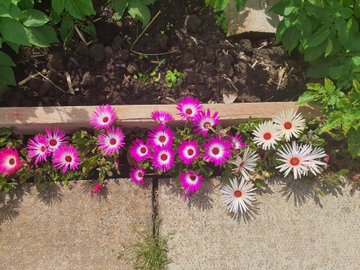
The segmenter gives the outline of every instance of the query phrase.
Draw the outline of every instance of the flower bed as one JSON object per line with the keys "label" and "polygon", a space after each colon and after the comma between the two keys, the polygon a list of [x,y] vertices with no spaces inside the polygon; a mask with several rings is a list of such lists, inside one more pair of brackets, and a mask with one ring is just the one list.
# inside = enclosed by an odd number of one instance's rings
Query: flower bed
{"label": "flower bed", "polygon": [[[203,181],[216,174],[221,174],[224,181],[222,189],[225,204],[229,205],[229,211],[236,215],[247,211],[255,198],[255,189],[262,186],[265,179],[274,174],[292,177],[296,180],[305,177],[319,176],[317,185],[340,184],[338,174],[330,170],[329,158],[324,149],[331,150],[331,146],[316,132],[317,122],[310,118],[307,125],[302,113],[295,110],[303,111],[307,117],[314,117],[316,110],[308,107],[297,108],[293,103],[245,104],[228,105],[222,104],[204,105],[192,97],[185,97],[175,106],[139,106],[134,110],[134,106],[115,106],[105,105],[97,107],[24,108],[2,109],[1,127],[13,127],[16,132],[30,134],[46,126],[45,130],[30,138],[14,134],[7,128],[2,129],[0,157],[0,191],[8,191],[16,187],[18,183],[33,179],[40,191],[45,187],[58,182],[66,183],[71,180],[84,179],[97,179],[97,183],[92,186],[92,193],[99,193],[106,184],[106,178],[125,174],[138,184],[143,184],[147,173],[155,173],[161,176],[175,176],[184,190],[183,195],[187,198],[200,189]],[[150,127],[149,131],[141,130],[135,133],[120,129],[119,124],[123,127]],[[69,138],[62,129],[69,131],[77,129]],[[89,126],[93,127],[92,131],[78,128]],[[250,116],[255,119],[240,122]],[[271,120],[262,121],[255,118],[266,118]],[[224,123],[228,126],[224,129],[219,125]]]}

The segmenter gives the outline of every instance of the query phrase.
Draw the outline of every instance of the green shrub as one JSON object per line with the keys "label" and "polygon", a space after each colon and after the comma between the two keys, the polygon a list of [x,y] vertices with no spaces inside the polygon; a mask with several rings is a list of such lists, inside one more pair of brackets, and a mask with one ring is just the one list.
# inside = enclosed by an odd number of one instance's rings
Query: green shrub
{"label": "green shrub", "polygon": [[278,26],[276,34],[277,41],[282,43],[284,49],[290,52],[297,48],[304,56],[305,61],[310,62],[310,67],[307,71],[307,76],[315,78],[321,78],[328,77],[333,80],[337,80],[337,86],[343,89],[351,87],[353,79],[360,80],[360,33],[359,29],[360,11],[360,0],[281,0],[270,9],[281,16],[283,16],[283,19]]}
{"label": "green shrub", "polygon": [[360,155],[360,84],[358,81],[354,80],[352,89],[346,93],[342,92],[330,79],[325,79],[324,85],[316,83],[314,84],[307,84],[308,91],[303,94],[299,99],[299,103],[312,103],[320,106],[325,116],[325,118],[319,130],[320,133],[329,133],[334,138],[340,140],[346,139],[348,144],[348,150],[354,158],[359,157]]}
{"label": "green shrub", "polygon": [[121,18],[126,11],[127,11],[132,18],[136,20],[138,20],[142,22],[144,26],[148,24],[151,18],[151,14],[148,6],[154,3],[156,1],[154,0],[109,0],[110,3],[115,12],[117,13],[117,17]]}
{"label": "green shrub", "polygon": [[[50,17],[41,11],[34,9],[34,0],[2,0],[0,3],[0,48],[2,48],[5,43],[17,53],[22,45],[28,46],[32,45],[40,47],[48,47],[50,44],[58,42],[55,30],[50,24],[49,26]],[[17,84],[16,83],[12,68],[16,65],[4,51],[0,51],[0,86],[13,85]]]}

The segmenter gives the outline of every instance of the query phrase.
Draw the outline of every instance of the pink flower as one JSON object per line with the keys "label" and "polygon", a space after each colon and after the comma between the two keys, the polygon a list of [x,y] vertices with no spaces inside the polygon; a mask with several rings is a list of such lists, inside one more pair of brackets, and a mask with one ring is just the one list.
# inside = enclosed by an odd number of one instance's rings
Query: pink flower
{"label": "pink flower", "polygon": [[174,165],[174,151],[168,146],[164,147],[157,147],[154,149],[154,153],[152,156],[152,163],[155,168],[156,169],[163,172],[169,171]]}
{"label": "pink flower", "polygon": [[144,167],[132,167],[130,170],[130,178],[133,179],[131,180],[137,184],[142,184],[144,183],[144,179],[145,171],[143,168]]}
{"label": "pink flower", "polygon": [[102,182],[100,182],[96,184],[93,188],[91,192],[93,194],[99,193],[103,188],[104,186]]}
{"label": "pink flower", "polygon": [[104,150],[105,155],[118,154],[119,154],[119,150],[125,145],[124,138],[125,140],[125,136],[121,129],[118,127],[116,128],[112,127],[108,129],[107,129],[105,133],[103,133],[98,136],[97,141],[99,148]]}
{"label": "pink flower", "polygon": [[197,141],[195,140],[190,140],[188,141],[183,141],[180,145],[178,149],[178,153],[179,157],[180,160],[187,165],[192,163],[199,155],[199,151]]}
{"label": "pink flower", "polygon": [[203,154],[204,160],[214,163],[216,166],[220,166],[230,158],[230,143],[226,140],[222,138],[218,137],[213,137],[208,140],[204,143],[205,153]]}
{"label": "pink flower", "polygon": [[116,112],[114,108],[110,105],[101,105],[93,112],[91,116],[90,123],[95,129],[101,129],[110,127],[116,120]]}
{"label": "pink flower", "polygon": [[49,142],[46,136],[42,134],[38,134],[33,137],[35,138],[30,139],[27,145],[27,153],[30,158],[34,158],[35,156],[35,165],[36,165],[41,162],[45,161],[50,152],[48,149]]}
{"label": "pink flower", "polygon": [[135,139],[137,140],[133,141],[129,149],[130,152],[130,156],[137,162],[139,162],[150,157],[151,154],[149,148],[147,144],[143,144],[145,143],[140,139]]}
{"label": "pink flower", "polygon": [[186,172],[181,172],[179,176],[179,181],[185,190],[191,193],[195,192],[200,188],[202,184],[201,181],[203,180],[203,176],[199,175],[197,172],[193,171],[188,171]]}
{"label": "pink flower", "polygon": [[77,150],[74,146],[70,145],[66,145],[59,147],[53,154],[52,161],[54,165],[54,167],[58,169],[62,168],[62,172],[65,173],[68,169],[72,170],[76,170],[78,167],[80,160],[79,155]]}
{"label": "pink flower", "polygon": [[22,163],[20,160],[18,153],[16,150],[10,147],[7,147],[0,150],[0,173],[5,176],[10,175],[14,173],[19,170]]}
{"label": "pink flower", "polygon": [[164,125],[169,122],[174,120],[173,116],[170,113],[162,111],[153,111],[151,115],[152,119],[156,121],[162,125]]}
{"label": "pink flower", "polygon": [[244,143],[244,139],[243,138],[239,132],[237,132],[234,136],[230,136],[228,137],[232,145],[233,149],[237,150],[243,148],[247,147],[248,145]]}
{"label": "pink flower", "polygon": [[68,143],[68,138],[63,131],[59,130],[58,128],[54,128],[54,132],[52,133],[49,129],[45,129],[46,136],[49,144],[48,145],[48,149],[50,152],[54,152],[55,151],[60,147]]}
{"label": "pink flower", "polygon": [[173,138],[173,133],[169,127],[161,126],[157,126],[148,132],[149,142],[152,146],[169,146],[172,144],[174,137]]}
{"label": "pink flower", "polygon": [[208,111],[202,111],[196,116],[194,120],[195,122],[195,127],[194,132],[199,133],[200,133],[204,136],[206,136],[208,132],[209,128],[217,125],[221,123],[220,122],[218,115],[218,112],[215,112],[212,117],[209,109],[206,110]]}
{"label": "pink flower", "polygon": [[177,108],[180,112],[179,114],[182,119],[187,119],[191,120],[195,118],[200,111],[202,110],[202,106],[199,101],[199,100],[193,97],[189,96],[181,99],[180,98],[179,104],[178,102]]}

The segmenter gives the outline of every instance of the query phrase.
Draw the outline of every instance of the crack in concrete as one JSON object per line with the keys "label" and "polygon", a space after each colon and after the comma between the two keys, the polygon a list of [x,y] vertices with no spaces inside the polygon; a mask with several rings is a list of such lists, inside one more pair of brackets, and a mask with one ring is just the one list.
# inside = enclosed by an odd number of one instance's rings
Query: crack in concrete
{"label": "crack in concrete", "polygon": [[158,208],[158,187],[159,179],[156,175],[152,180],[152,232],[155,237],[157,234],[158,216],[159,215]]}

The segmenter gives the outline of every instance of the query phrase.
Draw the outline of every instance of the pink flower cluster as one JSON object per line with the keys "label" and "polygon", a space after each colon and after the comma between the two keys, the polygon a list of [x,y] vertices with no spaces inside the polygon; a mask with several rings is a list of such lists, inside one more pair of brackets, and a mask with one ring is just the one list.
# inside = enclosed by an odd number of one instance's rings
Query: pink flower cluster
{"label": "pink flower cluster", "polygon": [[[232,136],[221,137],[215,133],[216,126],[220,124],[220,120],[216,111],[213,115],[209,109],[204,110],[198,99],[192,97],[185,97],[180,100],[177,106],[179,112],[179,116],[193,127],[192,131],[197,134],[198,140],[194,139],[184,140],[178,146],[174,142],[174,133],[167,124],[174,119],[170,113],[161,111],[156,111],[152,113],[152,119],[159,123],[148,132],[146,142],[139,138],[133,141],[129,149],[130,156],[135,160],[135,166],[131,169],[130,174],[131,179],[138,184],[142,183],[146,172],[143,164],[147,161],[150,162],[154,169],[161,173],[170,171],[175,166],[177,157],[181,163],[189,166],[193,165],[198,159],[202,159],[217,166],[220,166],[228,161],[233,151],[247,146],[239,133]],[[188,170],[179,174],[179,181],[188,195],[200,189],[203,176],[197,172],[192,170]]]}

